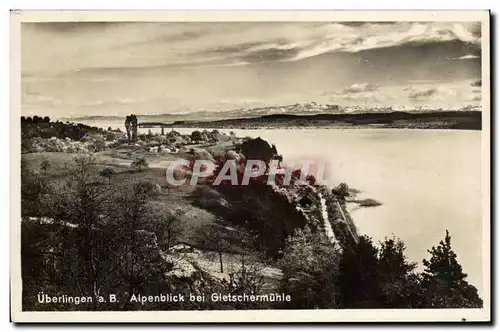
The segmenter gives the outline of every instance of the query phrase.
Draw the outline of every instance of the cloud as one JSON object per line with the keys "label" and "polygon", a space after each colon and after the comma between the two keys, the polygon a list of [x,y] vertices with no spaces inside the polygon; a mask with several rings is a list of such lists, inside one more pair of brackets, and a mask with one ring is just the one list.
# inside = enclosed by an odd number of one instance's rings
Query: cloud
{"label": "cloud", "polygon": [[360,93],[359,93],[348,95],[343,96],[342,99],[349,101],[363,103],[381,103],[385,102],[389,99],[386,95],[378,93],[368,92],[362,92]]}
{"label": "cloud", "polygon": [[473,101],[481,101],[482,99],[482,94],[481,96],[482,91],[481,86],[481,79],[474,81],[473,82],[469,84],[471,88],[471,92],[468,96],[468,100]]}
{"label": "cloud", "polygon": [[343,89],[334,91],[325,91],[320,94],[323,96],[329,96],[335,98],[353,100],[357,98],[371,98],[374,96],[374,92],[378,90],[379,86],[369,83],[355,83],[349,86],[348,86]]}
{"label": "cloud", "polygon": [[[324,92],[320,98],[315,98],[314,100],[341,105],[357,106],[364,107],[393,107],[393,109],[414,109],[418,107],[424,107],[436,109],[458,109],[472,104],[476,105],[480,100],[480,94],[474,92],[474,88],[470,86],[470,80],[457,80],[448,82],[440,81],[432,81],[423,80],[411,82],[411,85],[402,85],[394,84],[386,85],[382,84],[378,85],[376,90],[351,93],[342,93],[343,89],[335,92]],[[353,86],[367,85],[358,83]],[[357,91],[362,89],[353,89]]]}
{"label": "cloud", "polygon": [[480,37],[471,32],[468,27],[458,23],[436,22],[398,22],[390,25],[377,23],[369,23],[356,26],[352,26],[340,24],[332,24],[325,34],[317,39],[312,41],[308,47],[302,49],[294,60],[298,60],[330,52],[352,52],[352,53],[375,49],[391,47],[408,44],[445,43],[453,41],[460,41],[464,43],[480,46]]}
{"label": "cloud", "polygon": [[114,25],[124,24],[120,22],[43,22],[43,24],[30,22],[25,22],[22,26],[30,26],[37,29],[44,30],[49,32],[51,31],[63,33],[69,33],[74,32],[80,30],[102,30]]}
{"label": "cloud", "polygon": [[480,94],[472,94],[470,95],[469,96],[469,100],[472,101],[481,101],[482,99]]}
{"label": "cloud", "polygon": [[[133,68],[167,66],[219,65],[223,66],[232,63],[288,62],[298,61],[327,53],[343,52],[354,53],[370,50],[407,45],[424,44],[444,44],[456,41],[479,48],[480,38],[477,24],[445,22],[275,22],[160,23],[71,23],[35,23],[22,26],[23,72],[49,69],[68,70],[95,68]],[[472,54],[476,56],[473,50],[462,55]]]}
{"label": "cloud", "polygon": [[419,91],[411,92],[408,97],[411,99],[416,99],[424,97],[430,97],[435,95],[438,93],[438,89],[436,88],[427,88],[429,89],[424,89]]}
{"label": "cloud", "polygon": [[36,93],[28,93],[24,92],[22,96],[22,102],[23,104],[48,105],[58,106],[63,104],[63,101],[59,98],[46,94]]}
{"label": "cloud", "polygon": [[342,93],[353,94],[351,93],[355,93],[368,92],[375,91],[379,88],[377,86],[372,84],[366,83],[359,84],[355,83],[348,87],[343,90]]}
{"label": "cloud", "polygon": [[475,87],[481,87],[482,85],[482,80],[480,79],[475,81],[474,80],[471,84],[470,82],[470,86]]}
{"label": "cloud", "polygon": [[[375,104],[379,104],[383,103],[388,102],[394,97],[390,95],[391,89],[387,90],[385,87],[381,87],[370,83],[355,83],[342,89],[336,91],[324,92],[321,95],[328,98],[328,102],[330,102],[342,104],[343,102],[365,104],[370,103]],[[383,91],[379,91],[382,89]]]}
{"label": "cloud", "polygon": [[411,92],[407,95],[409,99],[420,100],[437,100],[448,99],[457,95],[457,91],[453,88],[443,87],[437,86],[439,87],[431,87],[416,89],[412,87],[406,90]]}
{"label": "cloud", "polygon": [[371,24],[388,25],[393,25],[399,23],[396,21],[382,21],[376,22],[378,21],[373,21],[367,22],[369,21],[363,22],[357,21],[353,21],[351,22],[348,21],[344,22],[340,22],[338,23],[343,25],[357,27]]}
{"label": "cloud", "polygon": [[452,58],[452,60],[462,60],[477,59],[481,57],[477,55],[468,54],[463,56]]}
{"label": "cloud", "polygon": [[291,59],[298,55],[298,50],[293,48],[285,49],[277,47],[270,47],[262,49],[254,50],[249,50],[244,54],[235,56],[236,58],[251,63],[263,62],[272,61],[281,61]]}
{"label": "cloud", "polygon": [[470,80],[460,80],[449,82],[434,82],[422,80],[424,81],[414,81],[411,85],[399,85],[395,84],[387,85],[371,85],[367,83],[357,83],[336,92],[322,95],[330,102],[341,105],[370,106],[384,107],[389,106],[396,108],[400,107],[410,109],[421,106],[435,108],[454,109],[477,103],[481,100],[480,93],[475,93],[474,88],[470,86]]}

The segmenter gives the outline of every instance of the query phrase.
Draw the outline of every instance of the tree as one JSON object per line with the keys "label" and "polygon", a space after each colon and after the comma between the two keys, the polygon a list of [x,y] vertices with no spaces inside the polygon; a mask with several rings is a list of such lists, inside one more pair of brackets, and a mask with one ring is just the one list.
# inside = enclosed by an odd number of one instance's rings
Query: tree
{"label": "tree", "polygon": [[44,158],[41,163],[40,167],[44,174],[46,174],[47,171],[50,166],[50,161],[49,163],[48,159]]}
{"label": "tree", "polygon": [[287,239],[284,250],[283,257],[280,261],[280,265],[283,272],[283,276],[280,286],[280,290],[285,293],[291,295],[292,302],[286,305],[295,309],[334,308],[338,307],[336,282],[340,254],[331,243],[329,243],[323,235],[318,233],[312,233],[307,225],[303,230],[297,229],[294,234]]}
{"label": "tree", "polygon": [[131,122],[132,139],[133,141],[137,141],[138,124],[138,120],[136,115],[135,114],[131,114],[130,118]]}
{"label": "tree", "polygon": [[194,142],[198,142],[202,141],[203,138],[201,132],[199,131],[193,131],[190,136],[191,138]]}
{"label": "tree", "polygon": [[109,167],[105,167],[104,169],[100,171],[99,175],[102,177],[103,177],[107,178],[109,183],[111,183],[111,179],[116,173],[116,172],[113,168]]}
{"label": "tree", "polygon": [[140,171],[142,171],[142,168],[146,168],[148,167],[148,163],[144,157],[139,157],[132,162],[131,166],[138,169]]}
{"label": "tree", "polygon": [[224,228],[211,225],[208,225],[200,228],[197,235],[199,244],[209,250],[213,251],[219,258],[220,270],[221,273],[224,273],[223,262],[223,254],[229,250],[231,246],[230,243],[224,233]]}
{"label": "tree", "polygon": [[102,151],[106,149],[106,143],[105,138],[99,135],[97,135],[93,137],[91,141],[92,142],[91,146],[94,152],[97,152]]}
{"label": "tree", "polygon": [[382,306],[386,308],[416,308],[421,306],[422,297],[418,274],[414,271],[417,265],[415,262],[409,262],[404,252],[406,248],[403,242],[400,239],[394,238],[386,238],[380,245],[378,256],[377,275],[379,287],[379,300]]}
{"label": "tree", "polygon": [[294,182],[300,180],[300,179],[302,176],[302,170],[300,169],[296,169],[292,171],[291,178]]}
{"label": "tree", "polygon": [[150,128],[149,130],[148,128],[148,132],[146,136],[146,138],[149,142],[154,136],[153,133]]}
{"label": "tree", "polygon": [[[261,294],[264,289],[265,284],[265,279],[263,273],[264,265],[255,258],[242,254],[236,271],[229,273],[229,280],[224,279],[222,280],[223,292],[230,294],[252,294],[256,295]],[[270,304],[265,302],[239,302],[233,303],[233,308],[242,310],[263,309],[270,309]]]}
{"label": "tree", "polygon": [[129,146],[131,142],[137,140],[137,131],[138,121],[136,115],[132,114],[126,116],[125,123],[126,130],[128,141]]}
{"label": "tree", "polygon": [[182,135],[180,133],[176,131],[172,128],[172,130],[171,131],[167,133],[167,138],[174,138]]}
{"label": "tree", "polygon": [[339,286],[339,301],[342,308],[375,308],[380,307],[378,295],[379,293],[379,288],[377,276],[378,254],[378,250],[373,244],[372,239],[366,236],[361,236],[356,246],[347,248],[343,251],[339,265],[338,288]]}
{"label": "tree", "polygon": [[23,158],[21,161],[21,212],[22,216],[31,217],[42,217],[46,215],[50,206],[49,202],[52,196],[53,188],[47,180],[46,177],[40,176],[38,172],[34,171],[27,166],[26,162]]}
{"label": "tree", "polygon": [[[67,304],[44,305],[43,310],[101,310],[138,308],[129,302],[131,294],[168,292],[172,291],[165,277],[172,265],[163,260],[153,227],[157,221],[157,214],[150,203],[150,192],[140,183],[121,183],[116,186],[103,186],[97,175],[93,170],[94,158],[89,155],[80,155],[75,158],[76,165],[65,180],[52,194],[53,200],[47,202],[50,207],[41,213],[49,223],[32,222],[30,218],[23,218],[22,231],[23,310],[41,309],[33,299],[41,291],[55,296],[65,294],[69,296],[85,295],[95,297],[95,301],[78,306]],[[107,299],[108,294],[117,294],[120,303],[101,303],[96,298],[101,295]]]}
{"label": "tree", "polygon": [[128,143],[130,146],[131,140],[131,120],[129,115],[127,115],[125,121],[125,125],[127,137]]}
{"label": "tree", "polygon": [[315,185],[316,183],[316,178],[312,175],[307,175],[306,177],[306,181],[311,185]]}
{"label": "tree", "polygon": [[115,208],[111,210],[112,218],[108,226],[116,231],[113,237],[113,257],[112,261],[116,267],[117,283],[121,285],[122,292],[126,297],[123,304],[125,309],[129,309],[135,306],[130,301],[131,297],[138,292],[151,292],[151,289],[165,282],[164,278],[169,265],[162,259],[155,227],[160,220],[150,201],[153,193],[140,181],[122,185],[122,190],[118,192],[114,201]]}
{"label": "tree", "polygon": [[181,211],[171,211],[166,215],[161,215],[158,220],[155,232],[156,232],[158,239],[158,243],[160,247],[163,250],[167,251],[175,245],[176,245],[180,234],[182,229],[180,217]]}
{"label": "tree", "polygon": [[281,168],[281,163],[283,162],[283,158],[281,154],[279,154],[275,156],[275,160],[279,161],[278,162],[278,163],[277,167],[280,168]]}
{"label": "tree", "polygon": [[336,188],[332,189],[332,193],[338,197],[338,199],[344,202],[347,197],[350,196],[350,192],[349,187],[346,183],[342,182]]}
{"label": "tree", "polygon": [[[111,130],[109,131],[105,134],[105,137],[106,141],[114,141],[117,137],[115,133]],[[105,147],[106,147],[105,143],[104,146]],[[107,129],[112,129],[110,128],[109,128]]]}
{"label": "tree", "polygon": [[268,142],[259,137],[246,141],[242,143],[241,148],[241,152],[247,160],[259,160],[264,161],[268,166],[271,159],[276,155],[276,151],[270,146]]}
{"label": "tree", "polygon": [[226,219],[235,225],[238,225],[259,234],[258,241],[260,245],[268,257],[280,258],[287,238],[294,233],[295,229],[304,227],[307,222],[303,214],[296,209],[294,205],[290,204],[287,197],[278,193],[273,190],[265,183],[253,182],[246,186],[225,186],[223,183],[215,188],[220,192],[231,206],[225,214]]}
{"label": "tree", "polygon": [[451,249],[451,237],[447,229],[445,239],[440,241],[438,247],[434,246],[428,251],[431,255],[429,260],[423,259],[424,268],[422,284],[424,291],[424,306],[438,308],[479,308],[483,306],[483,302],[480,298],[475,287],[471,285],[465,280],[467,276],[463,271],[462,267],[458,262],[456,253]]}
{"label": "tree", "polygon": [[[110,202],[114,196],[110,189],[102,186],[98,180],[98,176],[91,170],[95,161],[92,155],[81,154],[75,157],[76,166],[68,175],[65,182],[60,188],[54,198],[55,202],[51,210],[51,218],[62,225],[73,225],[71,226],[61,226],[61,233],[60,237],[61,247],[58,251],[60,255],[60,263],[59,275],[64,276],[68,287],[72,288],[72,292],[77,291],[81,294],[89,294],[89,296],[98,296],[102,291],[104,287],[110,288],[111,276],[109,272],[110,262],[105,259],[111,251],[110,247],[113,242],[113,234],[116,230],[112,231],[105,226],[110,222],[108,209],[114,205]],[[96,309],[96,303],[88,303],[88,309]]]}

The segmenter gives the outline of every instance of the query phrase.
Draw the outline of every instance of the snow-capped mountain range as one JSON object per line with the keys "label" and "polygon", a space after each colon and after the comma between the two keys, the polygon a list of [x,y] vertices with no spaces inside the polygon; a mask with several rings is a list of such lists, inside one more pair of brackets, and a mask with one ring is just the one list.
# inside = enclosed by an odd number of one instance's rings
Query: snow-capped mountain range
{"label": "snow-capped mountain range", "polygon": [[[431,112],[452,110],[473,111],[481,111],[481,106],[470,105],[460,108],[438,109],[426,108],[424,105],[416,108],[403,107],[386,107],[388,106],[376,107],[342,106],[331,104],[319,104],[312,102],[310,103],[298,103],[289,105],[271,106],[243,109],[243,108],[226,111],[199,111],[183,113],[151,114],[143,114],[137,113],[137,117],[142,121],[155,122],[169,122],[185,120],[190,121],[200,120],[204,121],[211,120],[244,118],[250,118],[278,114],[302,115],[323,114],[360,113],[373,113],[402,111],[411,113],[414,112]],[[124,118],[117,116],[84,116],[80,117],[63,118],[59,120],[67,121],[90,120],[118,120]]]}

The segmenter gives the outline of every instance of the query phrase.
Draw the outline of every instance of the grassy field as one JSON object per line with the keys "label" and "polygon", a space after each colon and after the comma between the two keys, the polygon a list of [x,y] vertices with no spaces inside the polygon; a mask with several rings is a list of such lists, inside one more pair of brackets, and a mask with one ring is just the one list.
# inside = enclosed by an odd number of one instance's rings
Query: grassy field
{"label": "grassy field", "polygon": [[[171,186],[166,183],[166,168],[172,161],[188,155],[184,152],[155,154],[136,147],[124,146],[107,150],[93,154],[95,161],[93,165],[97,173],[106,167],[112,167],[116,173],[111,179],[110,184],[146,180],[160,185],[162,190],[150,203],[159,214],[167,214],[177,210],[180,220],[180,232],[178,241],[200,249],[208,249],[200,245],[200,235],[207,227],[215,227],[222,232],[229,225],[221,224],[219,219],[212,213],[196,206],[195,201],[196,197],[195,193],[196,189],[204,185],[190,186]],[[55,152],[44,152],[42,153],[31,153],[22,155],[23,162],[29,168],[39,170],[43,173],[41,166],[43,160],[47,160],[50,164],[45,173],[48,178],[57,181],[64,179],[76,164],[74,160],[75,154]],[[235,232],[227,232],[234,238],[227,238],[231,245],[225,258],[230,266],[237,265],[239,254],[246,250],[240,246],[241,240],[238,234],[243,234],[243,230]],[[131,166],[132,161],[140,156],[147,160],[149,167],[139,171]],[[234,145],[226,142],[220,146],[202,146],[208,149],[213,153],[222,153]],[[203,264],[216,271],[216,265],[212,266],[204,255]],[[271,267],[272,274],[276,274],[276,270]],[[183,149],[189,151],[190,147]]]}

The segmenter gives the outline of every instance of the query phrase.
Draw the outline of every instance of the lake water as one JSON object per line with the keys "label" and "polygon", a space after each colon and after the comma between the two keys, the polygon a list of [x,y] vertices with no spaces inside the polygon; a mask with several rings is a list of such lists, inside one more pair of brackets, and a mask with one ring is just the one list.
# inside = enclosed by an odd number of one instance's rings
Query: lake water
{"label": "lake water", "polygon": [[[465,272],[469,275],[468,280],[482,292],[482,227],[481,204],[481,131],[385,129],[358,129],[234,130],[237,137],[260,137],[276,145],[278,152],[283,155],[285,163],[306,158],[328,162],[328,176],[334,184],[345,182],[351,187],[362,191],[360,197],[373,198],[381,202],[382,206],[352,210],[352,216],[360,232],[369,235],[377,242],[393,235],[403,240],[407,247],[407,255],[422,267],[422,258],[428,258],[427,250],[444,238],[446,228],[451,233],[452,245]],[[191,133],[194,129],[175,129],[181,133]]]}

